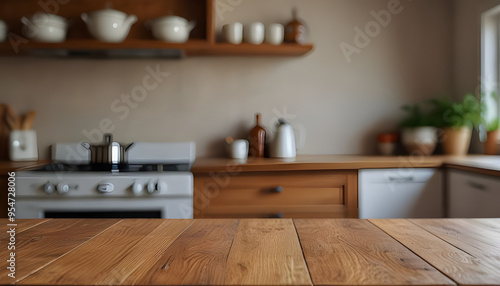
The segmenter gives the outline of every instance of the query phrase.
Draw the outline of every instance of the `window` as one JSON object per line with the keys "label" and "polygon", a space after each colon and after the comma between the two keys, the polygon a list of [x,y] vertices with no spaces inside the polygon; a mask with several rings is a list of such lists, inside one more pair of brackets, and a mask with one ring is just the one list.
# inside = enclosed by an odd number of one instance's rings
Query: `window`
{"label": "window", "polygon": [[[499,118],[500,103],[491,96],[492,92],[500,95],[500,24],[500,5],[490,10],[489,10],[482,14],[481,67],[481,90],[484,95],[483,100],[487,107],[485,114],[485,118],[488,123],[493,122]],[[483,131],[481,135],[484,136],[485,132]]]}

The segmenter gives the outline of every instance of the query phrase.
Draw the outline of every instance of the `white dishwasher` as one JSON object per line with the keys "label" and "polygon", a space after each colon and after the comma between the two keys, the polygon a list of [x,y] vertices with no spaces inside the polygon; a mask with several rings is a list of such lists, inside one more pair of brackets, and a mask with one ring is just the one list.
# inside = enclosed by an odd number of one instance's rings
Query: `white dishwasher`
{"label": "white dishwasher", "polygon": [[401,168],[397,169],[368,169],[360,170],[358,176],[358,188],[359,218],[367,219],[368,218],[440,218],[444,217],[444,205],[443,174],[441,170],[432,168]]}

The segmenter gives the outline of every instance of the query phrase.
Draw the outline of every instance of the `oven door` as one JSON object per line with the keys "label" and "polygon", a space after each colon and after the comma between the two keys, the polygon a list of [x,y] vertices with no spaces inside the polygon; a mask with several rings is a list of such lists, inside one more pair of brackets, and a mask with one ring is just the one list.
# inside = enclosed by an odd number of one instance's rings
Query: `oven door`
{"label": "oven door", "polygon": [[74,199],[70,200],[60,199],[43,200],[45,199],[20,198],[17,203],[16,218],[24,219],[35,218],[158,218],[181,219],[193,219],[193,203],[191,198],[145,199],[108,199],[104,198],[96,199]]}

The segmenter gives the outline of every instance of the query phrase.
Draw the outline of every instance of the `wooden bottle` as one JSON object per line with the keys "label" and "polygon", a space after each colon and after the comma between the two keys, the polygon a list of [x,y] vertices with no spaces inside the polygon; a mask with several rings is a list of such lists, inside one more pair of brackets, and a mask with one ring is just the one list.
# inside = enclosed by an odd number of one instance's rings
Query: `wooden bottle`
{"label": "wooden bottle", "polygon": [[264,157],[264,150],[266,135],[266,131],[261,125],[261,114],[257,112],[256,117],[256,124],[254,128],[250,131],[249,144],[249,157]]}

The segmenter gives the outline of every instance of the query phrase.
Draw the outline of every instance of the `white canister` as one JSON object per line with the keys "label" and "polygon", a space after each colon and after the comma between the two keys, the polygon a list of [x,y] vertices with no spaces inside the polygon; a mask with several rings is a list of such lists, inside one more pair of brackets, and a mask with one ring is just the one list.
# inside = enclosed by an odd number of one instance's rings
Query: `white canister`
{"label": "white canister", "polygon": [[1,20],[0,21],[0,42],[4,42],[6,40],[7,32],[7,26],[5,22]]}
{"label": "white canister", "polygon": [[258,22],[254,22],[245,26],[244,33],[244,38],[245,42],[252,44],[258,45],[263,43],[265,36],[265,27],[263,23]]}
{"label": "white canister", "polygon": [[14,130],[10,132],[9,141],[9,153],[11,161],[29,161],[38,159],[38,155],[37,138],[35,130]]}
{"label": "white canister", "polygon": [[246,140],[242,139],[238,139],[227,145],[229,155],[232,159],[236,159],[245,160],[248,158],[249,146],[249,142]]}
{"label": "white canister", "polygon": [[265,42],[269,44],[275,45],[279,45],[283,42],[284,36],[284,26],[278,23],[271,23],[273,24],[269,24],[266,28],[265,35]]}
{"label": "white canister", "polygon": [[238,22],[234,22],[236,23],[227,24],[222,27],[222,34],[224,41],[229,43],[236,44],[241,44],[241,43],[243,39],[243,25]]}

